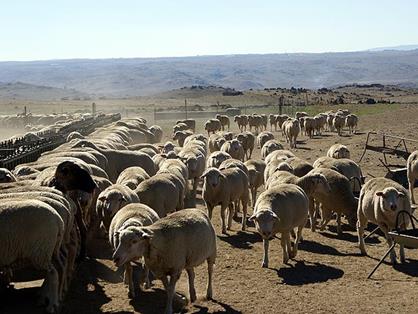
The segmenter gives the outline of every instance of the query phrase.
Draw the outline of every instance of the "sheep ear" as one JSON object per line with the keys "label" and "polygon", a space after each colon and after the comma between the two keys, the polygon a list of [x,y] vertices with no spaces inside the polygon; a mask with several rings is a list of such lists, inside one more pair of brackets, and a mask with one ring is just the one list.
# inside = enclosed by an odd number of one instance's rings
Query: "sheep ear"
{"label": "sheep ear", "polygon": [[377,191],[375,194],[376,196],[383,197],[384,195],[383,191]]}
{"label": "sheep ear", "polygon": [[142,236],[141,234],[142,239],[143,239],[147,240],[152,239],[153,235],[154,234],[150,231],[145,229],[142,230]]}
{"label": "sheep ear", "polygon": [[226,179],[225,173],[224,175],[221,171],[220,174],[221,179]]}
{"label": "sheep ear", "polygon": [[208,172],[209,169],[208,169],[199,177],[202,179],[203,179],[207,176]]}
{"label": "sheep ear", "polygon": [[405,197],[406,196],[405,193],[398,191],[398,196],[401,197]]}

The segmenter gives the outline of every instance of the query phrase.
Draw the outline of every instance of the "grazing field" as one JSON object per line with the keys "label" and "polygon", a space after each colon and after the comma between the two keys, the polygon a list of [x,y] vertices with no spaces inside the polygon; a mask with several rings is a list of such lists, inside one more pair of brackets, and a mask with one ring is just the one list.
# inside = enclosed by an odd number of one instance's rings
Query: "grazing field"
{"label": "grazing field", "polygon": [[[387,249],[385,239],[380,235],[374,235],[367,242],[369,257],[360,256],[357,244],[357,234],[345,224],[343,236],[337,236],[334,219],[326,231],[313,233],[306,227],[298,256],[287,265],[282,264],[280,240],[274,239],[270,246],[270,268],[261,268],[262,254],[261,238],[251,224],[247,231],[241,231],[239,223],[235,221],[228,235],[221,235],[219,207],[216,207],[212,218],[217,234],[218,253],[214,276],[214,301],[203,300],[206,282],[206,266],[201,266],[196,269],[197,302],[182,309],[177,305],[177,309],[184,313],[287,313],[310,312],[321,313],[346,312],[394,313],[416,313],[416,289],[418,281],[418,251],[406,250],[407,263],[393,267],[386,263],[380,267],[371,280],[367,280],[366,276]],[[62,313],[162,313],[165,303],[165,293],[160,282],[155,280],[152,289],[142,292],[134,301],[128,298],[127,289],[123,282],[122,273],[115,268],[111,259],[111,252],[106,240],[90,239],[89,259],[79,266],[68,293],[62,305]],[[415,139],[418,129],[418,105],[382,105],[370,106],[364,105],[350,106],[340,105],[360,114],[359,128],[357,135],[349,135],[346,131],[342,137],[330,132],[312,139],[300,135],[294,154],[312,163],[319,157],[324,155],[333,143],[342,143],[350,148],[353,160],[358,161],[363,149],[367,131],[380,131]],[[35,310],[36,294],[38,282],[27,284],[19,284],[3,296],[0,305],[0,313],[43,313],[41,308]],[[386,169],[378,162],[378,153],[368,152],[360,165],[366,177],[385,175]],[[188,296],[187,275],[183,274],[177,285],[177,291]],[[162,125],[164,130],[164,141],[171,140],[171,128],[175,121],[164,121]],[[288,145],[280,132],[273,133],[287,149]],[[198,132],[204,133],[203,121],[197,120]],[[406,161],[389,158],[392,163],[404,163]],[[252,158],[259,158],[261,150],[257,149]],[[198,208],[205,208],[199,195]],[[307,108],[312,113],[319,112],[316,107]],[[236,125],[232,124],[232,132],[238,132]],[[322,112],[328,110],[320,106]],[[418,148],[410,146],[410,150]]]}

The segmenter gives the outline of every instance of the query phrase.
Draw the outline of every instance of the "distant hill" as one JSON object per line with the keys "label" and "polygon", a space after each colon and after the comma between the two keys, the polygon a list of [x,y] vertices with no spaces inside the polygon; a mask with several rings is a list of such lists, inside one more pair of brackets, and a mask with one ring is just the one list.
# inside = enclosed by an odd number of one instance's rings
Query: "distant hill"
{"label": "distant hill", "polygon": [[373,52],[389,50],[404,51],[414,50],[418,49],[418,45],[398,45],[400,46],[382,47],[374,48],[367,50]]}
{"label": "distant hill", "polygon": [[253,88],[278,87],[298,87],[313,88],[330,87],[355,83],[366,84],[370,83],[393,84],[418,84],[418,50],[399,51],[395,50],[348,52],[338,53],[323,53],[263,54],[206,56],[167,58],[105,59],[87,59],[17,62],[0,62],[0,82],[23,82],[29,84],[48,86],[63,89],[73,89],[87,94],[123,97],[127,96],[148,95],[192,85],[223,86],[243,90]]}
{"label": "distant hill", "polygon": [[88,94],[77,91],[73,89],[66,89],[47,86],[42,86],[19,82],[8,83],[4,83],[0,82],[0,99],[33,100],[50,100],[73,99],[87,99],[89,98]]}

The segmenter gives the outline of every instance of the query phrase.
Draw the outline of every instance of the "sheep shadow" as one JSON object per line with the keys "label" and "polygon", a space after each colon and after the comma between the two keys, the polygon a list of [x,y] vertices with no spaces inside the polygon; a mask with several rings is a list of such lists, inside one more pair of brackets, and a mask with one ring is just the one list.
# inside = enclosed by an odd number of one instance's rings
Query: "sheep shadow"
{"label": "sheep shadow", "polygon": [[414,277],[418,277],[418,260],[411,259],[407,259],[405,263],[402,263],[394,265],[393,268],[398,271],[409,276]]}
{"label": "sheep shadow", "polygon": [[274,269],[279,277],[282,278],[282,283],[289,285],[296,286],[307,284],[315,283],[319,283],[340,278],[344,275],[344,271],[338,268],[333,267],[319,263],[309,263],[309,264],[304,261],[297,261],[296,264],[289,267],[285,267],[278,269]]}
{"label": "sheep shadow", "polygon": [[[219,305],[224,309],[212,312],[210,313],[217,314],[228,313],[235,314],[239,314],[243,312],[234,309],[230,306],[229,305],[219,301],[213,300],[210,301],[212,302]],[[190,313],[197,314],[204,314],[209,313],[209,311],[207,307],[199,305],[194,305],[194,309],[195,308],[199,309],[197,311],[193,311]]]}
{"label": "sheep shadow", "polygon": [[[10,287],[2,291],[1,297],[0,308],[0,313],[31,313],[38,314],[45,313],[44,308],[40,307],[35,307],[38,301],[38,297],[39,287],[33,287],[20,289],[16,289],[12,287]],[[21,301],[24,300],[24,302]]]}
{"label": "sheep shadow", "polygon": [[121,278],[115,272],[96,260],[92,259],[88,259],[79,266],[75,274],[63,305],[61,313],[65,314],[76,313],[80,313],[85,311],[90,312],[101,312],[101,306],[111,301],[111,299],[105,293],[102,286],[99,283],[99,279],[104,280],[108,282],[115,283],[121,282]]}
{"label": "sheep shadow", "polygon": [[251,249],[253,246],[253,244],[261,241],[261,238],[258,233],[248,232],[242,231],[238,231],[237,233],[229,235],[219,235],[218,238],[222,241],[226,242],[232,246],[236,248],[245,249]]}
{"label": "sheep shadow", "polygon": [[[164,313],[167,297],[166,291],[162,289],[158,288],[154,288],[150,290],[140,290],[136,298],[131,300],[129,304],[133,307],[136,312],[147,314],[160,313]],[[186,313],[187,311],[187,305],[183,304],[176,298],[174,298],[173,303],[173,309],[175,312]],[[176,292],[177,295],[184,296]]]}
{"label": "sheep shadow", "polygon": [[308,240],[304,240],[299,244],[298,248],[301,250],[313,253],[320,254],[338,256],[344,256],[347,254],[342,253],[336,249],[330,246],[326,245],[313,241]]}

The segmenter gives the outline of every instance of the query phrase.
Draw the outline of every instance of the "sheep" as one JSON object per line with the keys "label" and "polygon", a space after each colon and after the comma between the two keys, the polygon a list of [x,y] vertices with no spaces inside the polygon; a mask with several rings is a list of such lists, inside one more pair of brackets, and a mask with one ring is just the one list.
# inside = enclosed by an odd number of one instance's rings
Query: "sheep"
{"label": "sheep", "polygon": [[257,137],[257,147],[261,149],[266,142],[274,139],[274,135],[270,132],[268,131],[264,131],[260,133],[259,134]]}
{"label": "sheep", "polygon": [[74,139],[84,139],[85,137],[80,133],[76,131],[74,131],[72,132],[67,135],[66,142],[69,142]]}
{"label": "sheep", "polygon": [[[298,244],[302,236],[303,229],[307,222],[308,216],[308,198],[303,190],[299,187],[293,184],[280,184],[261,193],[256,203],[253,215],[248,219],[255,222],[256,229],[263,239],[264,254],[262,267],[268,267],[269,261],[268,256],[269,240],[280,231],[281,235],[281,243],[283,254],[283,263],[287,263],[289,259],[297,256]],[[290,234],[294,228],[297,228],[296,238],[292,248]]]}
{"label": "sheep", "polygon": [[0,184],[3,183],[16,182],[17,180],[16,176],[9,170],[5,168],[0,168]]}
{"label": "sheep", "polygon": [[183,120],[178,120],[176,123],[176,124],[183,123],[187,125],[189,129],[193,131],[194,132],[195,132],[196,126],[196,121],[193,119],[185,119]]}
{"label": "sheep", "polygon": [[333,119],[333,123],[332,124],[334,128],[337,132],[340,137],[342,135],[342,131],[345,124],[345,120],[344,116],[343,116],[336,114]]}
{"label": "sheep", "polygon": [[261,117],[261,124],[262,128],[261,129],[267,130],[268,118],[266,114],[262,114],[260,115]]}
{"label": "sheep", "polygon": [[221,128],[223,132],[225,130],[225,126],[227,126],[229,131],[230,127],[230,120],[228,116],[227,115],[223,115],[217,114],[215,118],[219,120],[221,124]]}
{"label": "sheep", "polygon": [[73,147],[83,147],[87,146],[92,148],[103,154],[108,160],[108,166],[105,170],[109,177],[112,182],[116,182],[117,178],[122,171],[127,168],[131,166],[139,166],[143,168],[150,176],[154,175],[156,171],[155,165],[152,159],[146,154],[140,152],[128,151],[109,149],[104,149],[100,148],[93,143],[85,140],[82,140],[72,146]]}
{"label": "sheep", "polygon": [[201,144],[202,147],[204,147],[206,152],[207,152],[207,149],[208,139],[205,135],[201,134],[194,134],[186,138],[185,143],[184,141],[184,146],[186,146],[189,142],[193,142],[198,141],[202,142],[204,145]]}
{"label": "sheep", "polygon": [[[133,204],[129,204],[120,209],[112,219],[109,230],[109,242],[114,252],[119,246],[119,239],[120,233],[132,226],[139,227],[148,226],[156,222],[159,218],[158,214],[152,209],[146,205],[138,203]],[[136,292],[133,283],[133,270],[130,261],[127,261],[124,265],[124,275],[125,281],[128,285],[129,291],[128,296],[131,298],[135,298]],[[147,269],[145,266],[145,284],[146,288],[150,286]]]}
{"label": "sheep", "polygon": [[293,170],[293,174],[298,177],[301,177],[305,175],[314,168],[313,167],[313,166],[305,160],[302,159],[298,157],[291,157],[285,160],[291,166]]}
{"label": "sheep", "polygon": [[178,147],[171,142],[170,141],[166,141],[162,147],[161,145],[161,152],[164,154],[168,154],[166,153],[173,152],[178,153],[181,149],[182,148]]}
{"label": "sheep", "polygon": [[331,192],[331,189],[325,176],[321,174],[315,174],[309,173],[301,177],[297,177],[297,176],[287,171],[276,171],[268,180],[266,183],[266,190],[275,186],[275,185],[284,183],[293,184],[297,185],[303,189],[309,200],[309,213],[311,229],[314,233],[316,225],[316,221],[314,203],[314,198],[317,193],[323,193],[323,194]]}
{"label": "sheep", "polygon": [[314,117],[315,123],[315,128],[317,136],[322,134],[322,129],[324,129],[326,124],[326,115],[320,113]]}
{"label": "sheep", "polygon": [[233,139],[234,138],[234,134],[231,132],[227,131],[223,131],[222,133],[221,131],[221,136],[227,141],[229,141]]}
{"label": "sheep", "polygon": [[297,144],[297,138],[300,132],[300,125],[298,120],[296,119],[289,119],[283,123],[282,128],[284,130],[284,134],[287,142],[289,143],[291,148],[296,148]]}
{"label": "sheep", "polygon": [[274,140],[269,140],[263,144],[261,151],[261,157],[263,161],[268,155],[274,151],[284,149],[282,145],[276,140],[272,139]]}
{"label": "sheep", "polygon": [[272,114],[269,114],[269,116],[270,130],[273,131],[273,125],[276,132],[277,130],[277,122],[276,115]]}
{"label": "sheep", "polygon": [[246,132],[239,133],[236,137],[236,138],[241,144],[244,150],[247,160],[251,158],[252,153],[254,149],[255,141],[255,136],[250,132],[244,131]]}
{"label": "sheep", "polygon": [[128,204],[132,203],[136,203],[141,202],[135,191],[124,185],[120,184],[113,184],[100,193],[97,199],[96,212],[100,219],[106,231],[108,230],[112,219],[115,214],[123,207]]}
{"label": "sheep", "polygon": [[190,131],[188,130],[185,130],[181,131],[176,131],[173,136],[172,138],[173,140],[177,140],[180,147],[183,147],[185,141],[187,137],[188,137],[194,134]]}
{"label": "sheep", "polygon": [[333,122],[333,120],[335,116],[335,114],[331,112],[328,112],[327,114],[326,123],[327,131],[332,131],[330,132],[334,131]]}
{"label": "sheep", "polygon": [[222,126],[220,121],[217,119],[211,119],[205,122],[205,129],[208,133],[208,137],[212,131],[213,134],[214,133],[217,131],[221,130]]}
{"label": "sheep", "polygon": [[224,169],[222,171],[216,168],[208,168],[201,176],[204,180],[202,192],[202,197],[205,202],[208,212],[209,218],[212,219],[212,212],[214,207],[219,204],[221,205],[222,234],[227,234],[227,227],[225,221],[225,213],[228,207],[228,229],[231,229],[233,214],[234,216],[233,203],[236,201],[240,200],[243,207],[242,226],[242,230],[245,230],[246,226],[246,222],[247,206],[249,198],[248,181],[248,177],[241,169],[237,168]]}
{"label": "sheep", "polygon": [[328,149],[327,156],[330,157],[338,159],[342,158],[346,158],[350,159],[350,151],[347,146],[338,143],[333,145]]}
{"label": "sheep", "polygon": [[129,167],[122,171],[117,180],[116,183],[117,184],[125,185],[126,186],[133,190],[135,190],[139,184],[150,177],[146,171],[143,168],[139,167]]}
{"label": "sheep", "polygon": [[339,159],[332,158],[328,157],[321,157],[316,160],[314,164],[314,168],[326,168],[335,170],[346,177],[346,178],[350,180],[350,184],[354,193],[360,193],[361,185],[364,183],[365,179],[362,173],[360,166],[356,163],[350,159],[343,158]]}
{"label": "sheep", "polygon": [[257,160],[251,159],[249,160],[248,160],[244,163],[248,170],[248,174],[249,186],[251,191],[252,203],[253,207],[255,206],[256,198],[256,194],[259,187],[264,184],[264,172],[266,167],[266,163],[261,160]]}
{"label": "sheep", "polygon": [[131,226],[121,231],[119,235],[119,245],[112,257],[117,267],[121,266],[138,257],[144,256],[145,264],[157,278],[161,280],[167,292],[167,301],[165,313],[173,313],[172,304],[175,293],[175,287],[183,269],[187,271],[189,279],[189,291],[191,303],[196,300],[196,293],[194,285],[194,268],[207,261],[208,267],[207,300],[213,297],[212,288],[213,267],[216,257],[216,235],[210,220],[205,213],[198,209],[186,209],[170,215],[157,221],[150,226],[142,227]]}
{"label": "sheep", "polygon": [[233,140],[225,142],[222,146],[221,149],[221,151],[228,153],[231,157],[239,160],[242,161],[244,160],[244,154],[245,156],[244,150],[241,144],[237,139],[233,139]]}
{"label": "sheep", "polygon": [[412,152],[407,161],[407,175],[409,186],[409,191],[411,199],[412,204],[416,204],[414,193],[413,189],[414,189],[416,179],[418,179],[418,150],[413,152]]}
{"label": "sheep", "polygon": [[301,119],[300,118],[308,116],[309,115],[305,112],[296,112],[295,114],[295,118],[297,119]]}
{"label": "sheep", "polygon": [[353,134],[352,133],[356,134],[356,132],[358,121],[358,117],[354,114],[348,114],[345,118],[345,124],[349,129],[349,134]]}
{"label": "sheep", "polygon": [[247,129],[248,121],[248,116],[246,115],[238,115],[234,117],[234,122],[236,122],[241,132]]}
{"label": "sheep", "polygon": [[290,158],[295,156],[291,151],[287,150],[276,150],[278,151],[274,151],[268,155],[265,159],[266,164],[269,164],[271,161],[276,160],[281,160]]}
{"label": "sheep", "polygon": [[152,208],[158,215],[160,217],[164,217],[168,214],[175,211],[178,203],[180,192],[172,181],[169,175],[164,173],[160,173],[140,183],[134,191],[138,197],[141,203],[145,204]]}
{"label": "sheep", "polygon": [[179,123],[173,126],[173,133],[176,133],[178,131],[185,131],[189,129],[188,125],[184,123]]}
{"label": "sheep", "polygon": [[0,204],[0,247],[4,250],[0,257],[0,270],[11,269],[21,266],[21,262],[38,270],[46,271],[46,276],[43,286],[43,291],[42,296],[47,299],[47,303],[46,312],[52,313],[58,310],[59,304],[59,299],[60,281],[57,269],[60,248],[64,237],[64,223],[62,219],[55,209],[46,203],[35,199],[26,200],[23,198],[18,199],[12,199]]}
{"label": "sheep", "polygon": [[226,142],[226,139],[222,136],[219,134],[213,133],[215,134],[210,135],[209,140],[209,151],[212,153],[216,151],[219,151],[224,143]]}
{"label": "sheep", "polygon": [[206,167],[208,168],[212,167],[219,168],[220,164],[224,161],[228,159],[232,158],[228,153],[221,151],[218,151],[211,153],[208,158],[206,163]]}
{"label": "sheep", "polygon": [[248,176],[248,169],[242,161],[235,159],[231,158],[226,160],[221,163],[218,169],[221,170],[233,168],[238,168],[241,170]]}
{"label": "sheep", "polygon": [[262,128],[263,118],[259,115],[254,114],[248,116],[248,124],[251,132],[253,127],[254,127],[256,132],[258,132],[258,130]]}
{"label": "sheep", "polygon": [[309,136],[309,138],[313,138],[313,137],[315,134],[316,121],[314,117],[304,117],[304,123],[305,135]]}
{"label": "sheep", "polygon": [[153,142],[156,143],[160,143],[162,139],[163,135],[163,131],[161,127],[157,125],[151,125],[153,126],[149,127],[149,131],[154,135],[154,139]]}
{"label": "sheep", "polygon": [[[277,115],[276,119],[277,123],[278,126],[281,131],[282,129],[282,127],[283,123],[290,118],[288,115],[284,114],[282,115]],[[282,135],[283,135],[283,131],[282,130]]]}
{"label": "sheep", "polygon": [[[184,148],[179,154],[179,158],[186,164],[189,172],[189,177],[188,179],[193,181],[193,185],[191,199],[196,199],[196,192],[200,176],[201,176],[205,169],[205,158],[206,156],[204,152],[198,148],[198,143],[194,144]],[[197,141],[203,144],[203,142]]]}
{"label": "sheep", "polygon": [[356,214],[358,199],[354,196],[348,179],[336,171],[331,169],[321,168],[315,168],[308,173],[313,174],[321,174],[325,176],[331,189],[331,193],[316,193],[315,198],[315,202],[319,202],[321,205],[321,212],[322,220],[319,227],[322,232],[332,217],[332,212],[337,213],[337,232],[340,236],[342,234],[341,223],[341,214],[345,215],[351,227],[355,228],[357,218]]}
{"label": "sheep", "polygon": [[[360,250],[363,255],[367,255],[364,240],[364,231],[369,221],[378,225],[383,232],[387,241],[388,246],[391,247],[393,239],[389,236],[388,232],[398,227],[396,224],[398,213],[403,210],[412,213],[410,200],[406,189],[396,182],[386,178],[373,178],[366,183],[361,190],[357,212],[358,218],[358,237]],[[396,264],[396,254],[394,250],[391,250],[390,257],[392,264]],[[400,256],[401,262],[405,262],[404,248],[402,244],[400,247]],[[406,228],[404,224],[401,228]]]}

